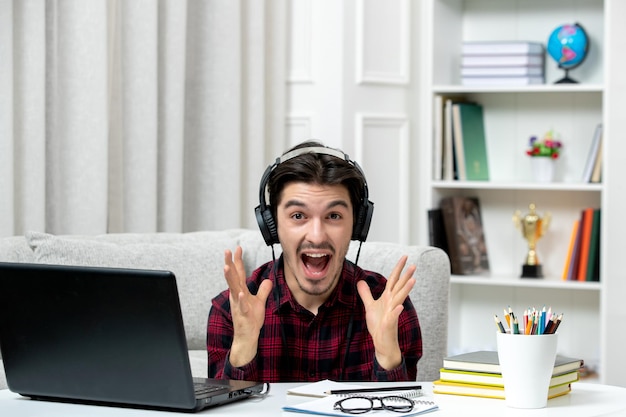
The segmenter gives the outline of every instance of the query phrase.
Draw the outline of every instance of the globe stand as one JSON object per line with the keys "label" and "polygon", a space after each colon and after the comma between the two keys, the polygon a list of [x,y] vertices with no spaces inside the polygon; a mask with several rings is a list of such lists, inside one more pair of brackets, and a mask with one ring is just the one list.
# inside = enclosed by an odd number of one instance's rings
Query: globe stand
{"label": "globe stand", "polygon": [[555,82],[555,84],[574,84],[579,83],[579,82],[569,77],[569,69],[564,69],[565,73],[565,76],[561,79]]}

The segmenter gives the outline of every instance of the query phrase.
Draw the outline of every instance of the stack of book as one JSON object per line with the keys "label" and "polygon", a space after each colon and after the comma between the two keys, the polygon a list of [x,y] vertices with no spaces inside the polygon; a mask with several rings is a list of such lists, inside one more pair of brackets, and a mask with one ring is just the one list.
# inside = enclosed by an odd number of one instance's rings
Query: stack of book
{"label": "stack of book", "polygon": [[545,52],[543,44],[538,42],[518,41],[499,41],[467,42],[462,43],[461,72],[462,85],[520,85],[541,84],[545,83]]}
{"label": "stack of book", "polygon": [[483,107],[480,103],[467,101],[462,97],[437,94],[434,99],[435,109],[434,117],[435,121],[433,152],[433,179],[438,180],[484,181],[490,180],[486,136]]}
{"label": "stack of book", "polygon": [[[476,351],[444,358],[443,367],[440,371],[440,379],[434,382],[433,393],[504,399],[504,384],[500,369],[497,351]],[[579,372],[584,360],[557,355],[548,394],[548,399],[568,394],[571,390],[571,384],[579,380]]]}

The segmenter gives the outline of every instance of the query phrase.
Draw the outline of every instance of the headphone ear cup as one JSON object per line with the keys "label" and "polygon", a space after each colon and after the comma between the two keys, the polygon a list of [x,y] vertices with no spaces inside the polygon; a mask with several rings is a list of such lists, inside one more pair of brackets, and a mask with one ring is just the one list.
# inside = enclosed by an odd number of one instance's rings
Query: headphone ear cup
{"label": "headphone ear cup", "polygon": [[270,209],[267,207],[262,210],[259,204],[255,209],[255,213],[257,221],[259,227],[265,242],[268,246],[279,243],[277,229],[276,224]]}
{"label": "headphone ear cup", "polygon": [[357,214],[357,218],[354,225],[352,237],[352,240],[357,240],[363,242],[366,240],[369,230],[371,223],[373,213],[374,205],[371,201],[367,200],[365,204],[361,206]]}

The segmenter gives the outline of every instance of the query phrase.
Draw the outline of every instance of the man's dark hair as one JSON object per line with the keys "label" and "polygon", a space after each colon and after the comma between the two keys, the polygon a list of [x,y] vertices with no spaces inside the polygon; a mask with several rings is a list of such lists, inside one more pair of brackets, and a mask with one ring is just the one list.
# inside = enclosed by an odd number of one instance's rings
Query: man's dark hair
{"label": "man's dark hair", "polygon": [[[272,172],[268,180],[269,202],[273,216],[276,218],[277,207],[283,190],[287,184],[294,182],[302,182],[310,184],[329,185],[343,185],[348,190],[353,208],[354,221],[356,222],[358,217],[358,211],[364,199],[366,181],[361,172],[352,164],[344,159],[321,153],[307,152],[279,164]],[[306,141],[292,148],[285,153],[302,148],[315,147],[325,147],[321,143],[314,141]]]}

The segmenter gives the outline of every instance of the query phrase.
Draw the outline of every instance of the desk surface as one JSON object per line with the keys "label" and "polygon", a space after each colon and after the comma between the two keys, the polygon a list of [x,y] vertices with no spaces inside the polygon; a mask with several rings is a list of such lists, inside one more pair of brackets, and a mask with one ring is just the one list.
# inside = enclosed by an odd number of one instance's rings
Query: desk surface
{"label": "desk surface", "polygon": [[[435,417],[459,416],[502,417],[514,416],[559,417],[626,416],[626,388],[588,383],[577,382],[572,385],[571,394],[549,400],[547,408],[534,410],[513,409],[506,407],[503,400],[455,396],[438,394],[433,397],[439,406],[439,411],[427,415]],[[191,416],[187,413],[165,413],[157,411],[46,402],[27,399],[6,390],[0,390],[0,416],[27,416],[32,417],[43,416],[50,417],[61,416],[65,417],[82,416],[96,417],[101,416],[120,416],[137,417],[179,415]],[[270,394],[264,399],[246,400],[205,410],[195,415],[226,416],[301,416],[301,414],[282,412],[281,407],[287,404],[296,404],[310,399],[286,394],[288,389],[303,384],[283,383],[272,384]],[[432,395],[432,383],[422,383],[426,395]]]}

